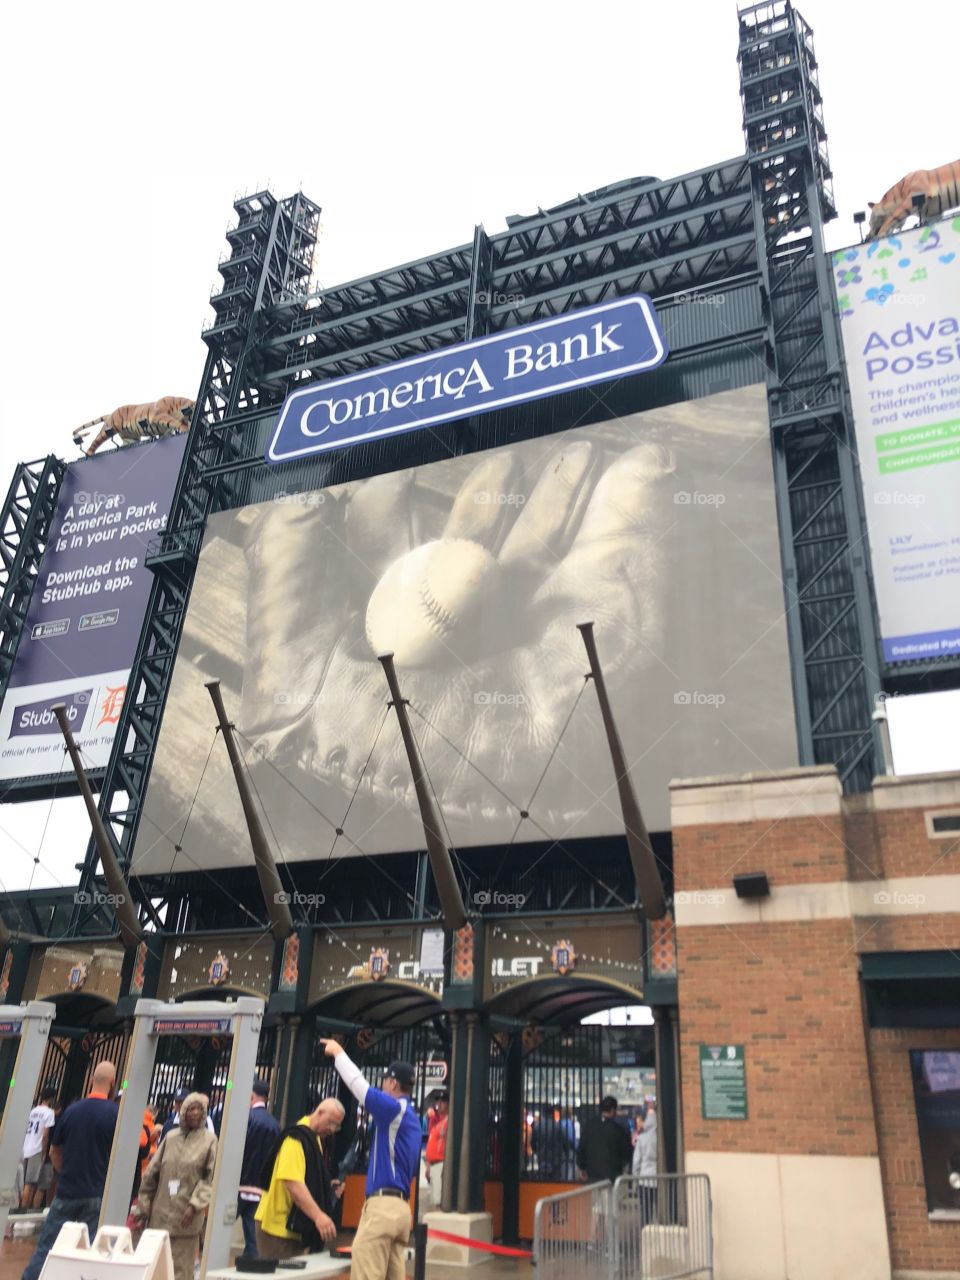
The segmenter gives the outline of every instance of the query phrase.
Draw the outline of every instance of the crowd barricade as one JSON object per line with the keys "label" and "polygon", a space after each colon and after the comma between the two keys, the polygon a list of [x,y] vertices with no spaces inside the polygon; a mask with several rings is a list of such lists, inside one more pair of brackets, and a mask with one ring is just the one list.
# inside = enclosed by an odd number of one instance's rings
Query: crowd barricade
{"label": "crowd barricade", "polygon": [[533,1261],[537,1272],[547,1280],[593,1280],[608,1275],[611,1252],[611,1202],[614,1189],[609,1181],[589,1184],[570,1191],[542,1198],[535,1207]]}
{"label": "crowd barricade", "polygon": [[612,1185],[608,1182],[596,1183],[539,1200],[534,1217],[534,1265],[544,1280],[675,1280],[713,1276],[712,1207],[709,1178],[704,1174],[671,1174],[641,1177],[623,1176]]}

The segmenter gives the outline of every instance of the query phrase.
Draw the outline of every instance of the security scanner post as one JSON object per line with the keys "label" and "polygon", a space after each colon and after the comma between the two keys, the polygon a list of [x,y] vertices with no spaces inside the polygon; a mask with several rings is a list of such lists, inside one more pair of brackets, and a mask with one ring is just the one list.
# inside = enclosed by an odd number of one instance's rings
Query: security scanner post
{"label": "security scanner post", "polygon": [[28,1117],[32,1108],[56,1007],[50,1003],[33,1001],[23,1006],[0,1006],[0,1039],[19,1039],[19,1046],[0,1126],[0,1239],[2,1239],[9,1212],[18,1202],[15,1186],[16,1172],[20,1164]]}
{"label": "security scanner post", "polygon": [[232,1048],[227,1075],[210,1210],[206,1228],[201,1273],[228,1266],[231,1236],[237,1215],[237,1196],[249,1111],[249,1100],[255,1075],[257,1048],[264,1010],[263,1000],[243,996],[232,1002],[197,1001],[174,1004],[142,999],[136,1004],[134,1029],[124,1078],[121,1105],[103,1199],[100,1225],[121,1226],[128,1216],[142,1124],[160,1036],[199,1037],[232,1036]]}

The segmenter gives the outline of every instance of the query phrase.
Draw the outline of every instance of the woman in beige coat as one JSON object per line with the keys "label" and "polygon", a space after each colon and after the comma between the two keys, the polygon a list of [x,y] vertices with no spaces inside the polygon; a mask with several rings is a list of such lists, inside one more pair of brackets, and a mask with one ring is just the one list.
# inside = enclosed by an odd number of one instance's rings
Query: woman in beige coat
{"label": "woman in beige coat", "polygon": [[206,1127],[207,1099],[199,1093],[190,1093],[181,1105],[178,1127],[171,1130],[160,1144],[142,1178],[138,1202],[139,1214],[151,1229],[166,1230],[169,1234],[176,1280],[193,1280],[195,1256],[205,1213],[211,1199],[217,1139]]}

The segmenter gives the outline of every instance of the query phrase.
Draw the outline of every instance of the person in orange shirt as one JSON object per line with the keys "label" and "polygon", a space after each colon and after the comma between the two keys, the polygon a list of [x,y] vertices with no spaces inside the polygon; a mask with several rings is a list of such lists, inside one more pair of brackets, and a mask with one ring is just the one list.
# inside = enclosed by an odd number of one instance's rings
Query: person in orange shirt
{"label": "person in orange shirt", "polygon": [[137,1197],[142,1177],[159,1143],[160,1129],[156,1122],[156,1108],[148,1105],[145,1109],[139,1142],[138,1164],[136,1170],[134,1182],[133,1199]]}
{"label": "person in orange shirt", "polygon": [[428,1113],[428,1135],[425,1151],[426,1175],[430,1190],[430,1209],[441,1209],[443,1167],[449,1115],[449,1093],[443,1089],[436,1097],[435,1105]]}

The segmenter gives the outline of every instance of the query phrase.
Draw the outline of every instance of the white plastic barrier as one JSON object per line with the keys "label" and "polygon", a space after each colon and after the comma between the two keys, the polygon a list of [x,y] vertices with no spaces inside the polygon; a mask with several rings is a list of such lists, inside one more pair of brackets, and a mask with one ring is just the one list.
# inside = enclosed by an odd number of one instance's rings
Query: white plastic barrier
{"label": "white plastic barrier", "polygon": [[62,1228],[48,1255],[39,1280],[126,1280],[175,1280],[168,1234],[164,1231],[144,1230],[135,1251],[130,1231],[125,1227],[100,1227],[91,1246],[86,1225],[82,1223],[67,1223]]}

